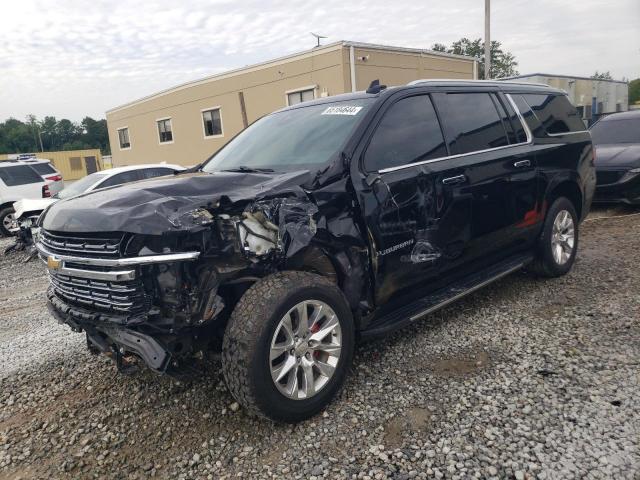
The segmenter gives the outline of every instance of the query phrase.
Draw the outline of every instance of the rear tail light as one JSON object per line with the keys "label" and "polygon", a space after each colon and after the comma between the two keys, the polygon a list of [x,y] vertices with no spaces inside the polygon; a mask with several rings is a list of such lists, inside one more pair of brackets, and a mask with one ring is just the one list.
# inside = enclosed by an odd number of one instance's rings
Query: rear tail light
{"label": "rear tail light", "polygon": [[43,198],[47,198],[51,197],[51,193],[49,190],[49,189],[48,185],[44,185],[42,188],[42,196]]}
{"label": "rear tail light", "polygon": [[55,176],[45,177],[47,181],[53,181],[55,182],[64,180],[62,179],[64,178],[60,175],[53,175]]}

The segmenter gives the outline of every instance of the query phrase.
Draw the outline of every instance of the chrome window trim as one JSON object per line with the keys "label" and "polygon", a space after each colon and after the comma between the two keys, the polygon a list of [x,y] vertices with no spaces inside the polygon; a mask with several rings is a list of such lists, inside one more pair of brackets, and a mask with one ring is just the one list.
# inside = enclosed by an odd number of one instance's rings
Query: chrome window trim
{"label": "chrome window trim", "polygon": [[547,135],[553,137],[559,137],[568,135],[581,134],[587,133],[590,134],[589,130],[581,130],[579,131],[572,131],[561,133],[548,133],[547,131]]}
{"label": "chrome window trim", "polygon": [[41,243],[37,243],[36,248],[42,255],[51,256],[58,260],[86,265],[116,267],[143,265],[158,263],[169,263],[179,261],[193,261],[199,257],[200,252],[190,252],[132,257],[113,259],[80,257],[57,254],[46,249]]}
{"label": "chrome window trim", "polygon": [[413,163],[382,169],[377,171],[378,174],[388,173],[404,169],[457,158],[484,153],[502,150],[503,149],[527,145],[531,144],[533,140],[533,136],[530,130],[517,106],[509,94],[505,94],[519,119],[525,131],[527,141],[508,145],[470,152],[431,159]]}

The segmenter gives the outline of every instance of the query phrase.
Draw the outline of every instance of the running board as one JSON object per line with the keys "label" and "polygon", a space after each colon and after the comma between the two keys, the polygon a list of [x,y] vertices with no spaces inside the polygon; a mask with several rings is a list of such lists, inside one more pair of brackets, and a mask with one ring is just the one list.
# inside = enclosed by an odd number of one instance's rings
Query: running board
{"label": "running board", "polygon": [[502,262],[479,272],[461,281],[444,288],[377,319],[374,319],[367,329],[361,331],[361,337],[370,337],[382,335],[403,327],[466,296],[508,275],[521,269],[533,260],[533,255],[526,255]]}

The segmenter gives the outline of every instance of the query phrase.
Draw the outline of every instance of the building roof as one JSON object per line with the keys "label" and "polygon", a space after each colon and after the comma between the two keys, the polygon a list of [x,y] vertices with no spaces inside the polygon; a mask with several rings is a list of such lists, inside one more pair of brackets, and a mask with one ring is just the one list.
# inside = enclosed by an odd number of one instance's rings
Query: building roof
{"label": "building roof", "polygon": [[466,56],[436,51],[428,49],[410,48],[342,40],[336,42],[280,57],[263,62],[208,76],[200,79],[194,80],[177,85],[126,103],[108,110],[107,114],[123,109],[148,100],[162,96],[184,89],[213,81],[230,77],[270,67],[276,65],[293,61],[320,53],[324,53],[346,47],[351,47],[364,49],[388,51],[409,54],[416,54],[442,57],[468,61],[478,61],[477,57]]}
{"label": "building roof", "polygon": [[520,75],[503,78],[499,80],[511,80],[527,78],[537,76],[557,78],[563,78],[579,80],[583,80],[598,81],[628,84],[629,83],[625,81],[615,80],[602,79],[580,76],[564,75],[560,74],[538,73],[532,73],[530,74]]}

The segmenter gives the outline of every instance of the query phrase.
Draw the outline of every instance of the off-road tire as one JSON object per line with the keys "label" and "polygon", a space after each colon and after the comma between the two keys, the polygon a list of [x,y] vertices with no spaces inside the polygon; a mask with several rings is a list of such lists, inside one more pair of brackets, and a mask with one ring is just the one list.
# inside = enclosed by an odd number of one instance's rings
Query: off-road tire
{"label": "off-road tire", "polygon": [[[550,278],[557,277],[564,275],[570,271],[575,261],[579,243],[579,222],[575,207],[571,201],[565,197],[559,197],[553,201],[547,212],[542,232],[538,241],[536,248],[536,257],[528,269],[539,276]],[[553,224],[557,215],[562,210],[566,210],[572,216],[574,227],[574,245],[572,253],[569,259],[564,264],[560,264],[555,261],[552,251],[552,242]]]}
{"label": "off-road tire", "polygon": [[[249,412],[278,422],[295,423],[310,417],[322,410],[342,387],[352,361],[354,346],[354,324],[351,311],[344,296],[337,286],[322,276],[306,272],[289,271],[274,274],[258,281],[248,289],[235,307],[225,331],[222,354],[222,370],[228,387],[235,399]],[[301,301],[312,299],[320,300],[328,304],[339,318],[342,334],[342,350],[335,372],[325,387],[308,400],[294,400],[286,397],[278,391],[271,377],[268,360],[271,339],[275,329],[283,316],[295,305]]]}
{"label": "off-road tire", "polygon": [[0,234],[1,234],[6,237],[13,236],[15,235],[4,227],[4,221],[5,217],[16,212],[14,210],[12,207],[7,207],[0,210]]}

